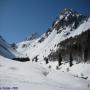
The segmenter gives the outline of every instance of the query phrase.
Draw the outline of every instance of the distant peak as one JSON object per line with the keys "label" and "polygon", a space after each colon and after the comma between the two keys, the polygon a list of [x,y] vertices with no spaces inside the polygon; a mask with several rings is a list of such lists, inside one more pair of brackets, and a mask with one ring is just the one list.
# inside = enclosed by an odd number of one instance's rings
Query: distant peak
{"label": "distant peak", "polygon": [[39,37],[39,34],[37,33],[32,33],[30,36],[25,38],[25,41],[27,41],[35,39]]}
{"label": "distant peak", "polygon": [[62,14],[66,15],[67,14],[80,14],[78,12],[74,11],[74,10],[69,8],[65,8],[62,13]]}
{"label": "distant peak", "polygon": [[60,28],[64,28],[68,26],[70,26],[74,28],[75,29],[82,23],[88,19],[88,17],[81,14],[76,11],[73,10],[68,8],[65,8],[60,14],[58,18],[53,22],[52,27],[52,28],[56,28],[54,29],[59,30]]}
{"label": "distant peak", "polygon": [[73,10],[69,8],[65,8],[64,11],[65,13],[67,11],[72,12]]}
{"label": "distant peak", "polygon": [[5,41],[1,35],[0,34],[0,39],[4,41]]}

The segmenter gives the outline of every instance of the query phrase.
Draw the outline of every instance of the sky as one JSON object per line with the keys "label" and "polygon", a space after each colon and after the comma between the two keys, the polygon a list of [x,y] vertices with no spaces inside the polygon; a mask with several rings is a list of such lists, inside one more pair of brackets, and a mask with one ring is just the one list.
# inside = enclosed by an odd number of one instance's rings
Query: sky
{"label": "sky", "polygon": [[4,39],[10,43],[17,42],[15,43],[23,41],[26,37],[31,35],[32,33],[36,32],[40,34],[44,33],[52,24],[52,23],[59,15],[63,10],[65,8],[70,8],[85,15],[90,16],[90,0],[0,0],[0,34]]}

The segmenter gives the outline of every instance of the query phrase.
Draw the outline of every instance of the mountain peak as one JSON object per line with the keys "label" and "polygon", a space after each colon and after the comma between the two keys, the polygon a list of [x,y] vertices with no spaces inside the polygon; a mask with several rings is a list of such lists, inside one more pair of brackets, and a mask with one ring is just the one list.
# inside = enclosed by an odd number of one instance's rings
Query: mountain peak
{"label": "mountain peak", "polygon": [[66,15],[70,14],[68,15],[73,14],[71,15],[76,14],[81,15],[81,14],[72,9],[66,8],[65,8],[61,14]]}
{"label": "mountain peak", "polygon": [[[61,29],[60,28],[60,27],[64,28],[68,26],[71,26],[75,29],[82,23],[86,20],[88,19],[88,17],[81,14],[71,9],[65,8],[56,20],[55,22],[54,20],[54,24],[53,22],[52,27],[56,29],[57,30]],[[74,24],[74,25],[73,26],[73,24]]]}
{"label": "mountain peak", "polygon": [[74,12],[73,11],[73,10],[68,8],[65,8],[63,12],[65,14]]}

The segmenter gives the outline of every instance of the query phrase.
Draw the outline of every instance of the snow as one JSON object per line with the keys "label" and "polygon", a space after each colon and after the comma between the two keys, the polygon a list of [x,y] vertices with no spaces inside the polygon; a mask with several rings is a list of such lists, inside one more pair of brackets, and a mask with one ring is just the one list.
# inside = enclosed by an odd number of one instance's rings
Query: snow
{"label": "snow", "polygon": [[61,20],[65,17],[62,15],[60,15],[59,18]]}
{"label": "snow", "polygon": [[89,29],[90,29],[90,22],[86,22],[82,24],[76,29],[78,30],[76,30],[73,32],[72,32],[71,36],[74,37],[77,35],[79,35],[83,32],[84,32]]}
{"label": "snow", "polygon": [[90,69],[89,71],[90,67],[90,64],[86,63],[87,64],[82,63],[78,63],[80,64],[77,64],[73,66],[72,67],[70,70],[71,73],[79,77],[87,77],[89,81],[90,79]]}
{"label": "snow", "polygon": [[[90,86],[89,88],[90,83],[90,79],[86,80],[74,76],[74,72],[71,71],[75,70],[75,73],[79,71],[81,70],[82,73],[82,68],[79,67],[82,67],[82,65],[83,65],[83,68],[84,72],[89,75],[90,75],[90,72],[86,73],[87,69],[89,71],[90,67],[90,66],[86,64],[80,64],[74,66],[69,70],[71,70],[70,74],[69,72],[62,72],[61,70],[49,69],[43,62],[43,64],[31,62],[30,61],[28,62],[21,62],[15,61],[5,58],[1,56],[0,57],[0,87],[18,87],[18,90],[90,90]],[[51,62],[52,67],[54,67],[54,61],[52,64]],[[78,70],[78,67],[79,68],[81,69]],[[58,63],[56,62],[55,61],[56,64],[55,65]],[[87,67],[86,69],[86,65]],[[85,69],[84,67],[85,66]]]}
{"label": "snow", "polygon": [[[45,32],[44,34],[40,37],[36,39],[29,41],[22,42],[18,44],[18,48],[17,51],[24,54],[25,55],[26,55],[31,59],[32,59],[36,56],[38,55],[39,62],[40,61],[42,61],[44,57],[47,57],[52,51],[56,51],[58,48],[58,46],[57,45],[62,41],[71,37],[74,37],[81,34],[83,32],[88,31],[86,30],[90,29],[90,18],[86,21],[85,21],[82,23],[80,25],[77,29],[73,29],[71,32],[71,27],[70,26],[66,27],[64,28],[66,29],[60,28],[61,32],[59,33],[57,33],[57,30],[53,29],[49,36],[47,37],[45,36]],[[43,42],[39,43],[38,41],[41,37],[42,38],[42,36],[45,37],[45,40]],[[26,48],[22,48],[22,45],[25,44],[28,46]],[[58,21],[57,19],[56,24]],[[68,35],[66,34],[69,33]],[[61,16],[62,18],[62,15]],[[74,23],[73,24],[74,26]]]}
{"label": "snow", "polygon": [[[17,42],[18,49],[17,47],[17,51],[12,48],[11,47],[7,42],[0,37],[0,55],[3,55],[1,56],[0,57],[0,88],[5,87],[18,87],[18,90],[90,90],[90,64],[88,63],[81,63],[77,64],[75,61],[74,64],[72,67],[70,67],[68,62],[61,62],[64,63],[60,66],[59,67],[57,61],[48,61],[50,62],[46,65],[44,60],[43,59],[49,55],[52,51],[56,51],[58,48],[58,46],[57,46],[60,42],[65,40],[71,37],[74,37],[81,34],[81,33],[87,31],[89,28],[90,30],[90,18],[86,21],[82,22],[78,28],[71,31],[71,28],[73,27],[67,26],[69,27],[60,28],[60,33],[57,33],[57,31],[55,28],[51,31],[47,37],[45,33],[38,38],[36,38],[32,40],[25,41],[18,43]],[[36,56],[38,56],[38,62],[36,63],[31,61],[25,62],[20,62],[9,59],[6,59],[9,58],[13,58],[17,56],[18,57],[24,57],[28,56],[30,59],[31,60]],[[64,17],[62,14],[57,21],[56,20],[55,25],[59,22],[59,20],[63,19]],[[66,22],[70,13],[71,15],[71,11],[68,15],[68,10],[65,14],[67,14],[67,16],[65,18]],[[40,43],[41,42],[37,42],[43,37],[46,39]],[[75,22],[71,25],[74,26]],[[2,56],[6,56],[6,58],[4,57]],[[78,13],[77,15],[79,15]],[[56,67],[58,66],[58,68]]]}
{"label": "snow", "polygon": [[[26,41],[20,42],[22,43],[17,43],[17,47],[18,45],[17,51],[21,52],[25,52],[23,51],[27,50],[27,48],[33,47],[33,43],[35,43],[36,39],[28,41]],[[24,48],[23,45],[26,45]]]}

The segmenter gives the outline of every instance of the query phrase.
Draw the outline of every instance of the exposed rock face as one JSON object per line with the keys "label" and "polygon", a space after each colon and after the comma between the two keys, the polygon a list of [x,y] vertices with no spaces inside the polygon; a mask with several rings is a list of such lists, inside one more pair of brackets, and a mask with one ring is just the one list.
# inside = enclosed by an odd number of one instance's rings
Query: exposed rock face
{"label": "exposed rock face", "polygon": [[[76,29],[80,24],[83,23],[84,21],[87,21],[88,17],[80,14],[80,13],[77,12],[70,9],[64,9],[64,11],[61,14],[56,21],[54,21],[54,23],[52,25],[53,28],[55,28],[58,31],[59,29],[61,30],[61,29],[65,29],[66,27],[68,27],[68,26],[71,27],[71,31],[72,29]],[[60,28],[62,28],[60,29]]]}

